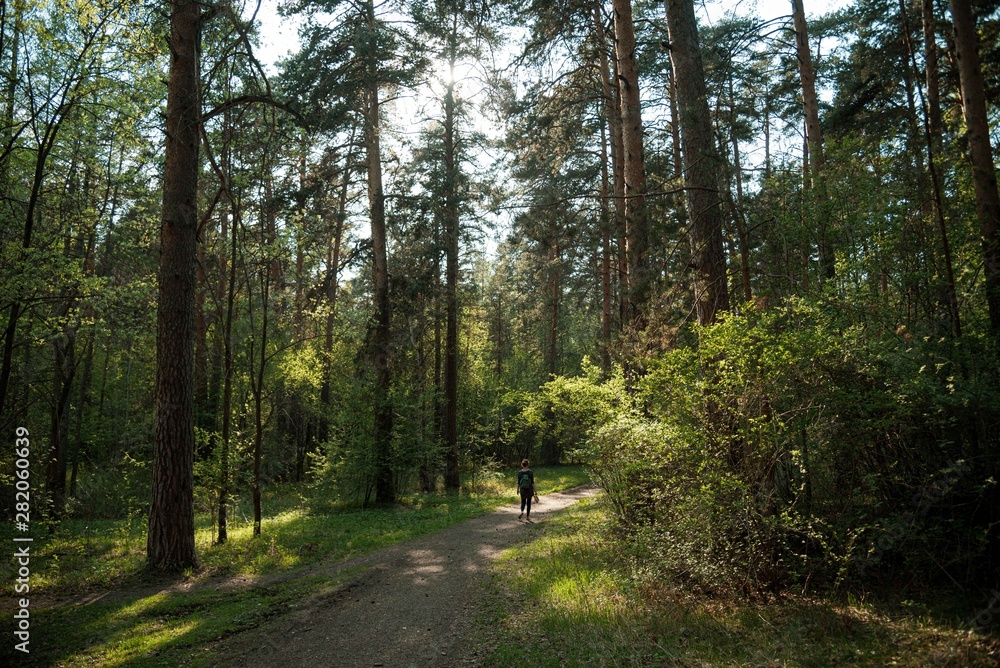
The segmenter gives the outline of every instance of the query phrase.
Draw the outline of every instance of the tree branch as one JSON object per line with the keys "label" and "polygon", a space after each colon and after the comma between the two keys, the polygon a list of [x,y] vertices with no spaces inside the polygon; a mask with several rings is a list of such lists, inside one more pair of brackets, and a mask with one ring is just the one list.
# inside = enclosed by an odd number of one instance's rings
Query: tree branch
{"label": "tree branch", "polygon": [[225,102],[208,112],[202,115],[202,121],[205,122],[230,109],[247,104],[260,103],[268,104],[286,112],[294,117],[302,127],[308,130],[309,128],[308,122],[302,114],[285,103],[276,100],[272,97],[265,95],[245,95]]}

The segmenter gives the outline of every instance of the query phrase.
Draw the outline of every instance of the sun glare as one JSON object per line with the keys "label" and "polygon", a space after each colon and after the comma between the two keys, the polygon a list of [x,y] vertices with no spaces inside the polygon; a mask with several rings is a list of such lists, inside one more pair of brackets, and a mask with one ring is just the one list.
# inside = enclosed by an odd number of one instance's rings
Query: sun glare
{"label": "sun glare", "polygon": [[476,72],[475,64],[467,61],[459,61],[452,68],[446,60],[439,60],[436,66],[437,77],[441,83],[447,86],[453,83],[460,85],[467,82],[476,76]]}

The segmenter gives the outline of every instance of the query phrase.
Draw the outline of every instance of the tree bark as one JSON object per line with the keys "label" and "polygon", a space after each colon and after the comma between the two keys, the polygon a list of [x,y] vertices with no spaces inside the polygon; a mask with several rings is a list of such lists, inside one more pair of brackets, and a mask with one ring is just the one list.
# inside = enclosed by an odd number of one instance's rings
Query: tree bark
{"label": "tree bark", "polygon": [[688,231],[692,254],[691,265],[694,276],[695,304],[699,325],[714,323],[718,313],[730,308],[722,234],[723,212],[719,188],[721,177],[721,162],[718,156],[711,125],[704,72],[699,46],[696,20],[692,0],[667,0],[666,6],[672,66],[677,89],[684,169],[684,182],[689,220]]}
{"label": "tree bark", "polygon": [[611,371],[612,312],[611,269],[611,222],[609,202],[609,180],[608,163],[609,153],[606,116],[601,125],[601,184],[600,188],[601,212],[600,220],[601,260],[600,280],[601,290],[602,318],[602,344],[601,348],[602,368],[606,375]]}
{"label": "tree bark", "polygon": [[[803,184],[808,189],[815,187],[824,162],[823,142],[819,119],[819,109],[815,83],[815,75],[809,43],[806,19],[802,0],[792,0],[793,20],[796,42],[796,50],[802,94],[808,160],[803,162],[807,174]],[[816,216],[818,227],[818,254],[822,275],[828,279],[835,275],[835,265],[833,252],[828,235],[825,215],[821,212]]]}
{"label": "tree bark", "polygon": [[[365,93],[365,142],[367,154],[368,186],[372,240],[372,261],[375,319],[373,343],[373,364],[376,377],[374,399],[375,492],[378,503],[391,503],[395,501],[395,490],[392,460],[392,444],[393,418],[390,394],[391,374],[389,363],[391,339],[390,325],[391,321],[387,259],[387,238],[380,147],[380,124],[379,87],[376,63],[373,59],[368,65],[368,81]],[[376,29],[373,2],[369,1],[365,7],[369,31]]]}
{"label": "tree bark", "polygon": [[[354,133],[352,133],[345,159],[337,210],[331,235],[327,256],[326,297],[329,310],[326,317],[324,337],[324,365],[323,382],[321,388],[321,403],[328,412],[320,421],[318,439],[322,444],[329,440],[329,415],[333,408],[333,399],[331,389],[331,379],[333,355],[334,331],[339,282],[339,267],[343,234],[346,218],[346,210],[351,168],[354,152]],[[305,452],[297,463],[297,477],[300,482],[303,478],[305,471]]]}
{"label": "tree bark", "polygon": [[551,297],[548,332],[547,351],[549,379],[554,378],[558,371],[558,332],[560,299],[561,295],[560,280],[560,249],[558,241],[554,240],[549,252],[548,272]]}
{"label": "tree bark", "polygon": [[[937,171],[937,157],[940,153],[941,143],[941,128],[938,126],[935,137],[934,107],[938,104],[938,100],[926,99],[917,79],[917,89],[923,111],[923,132],[927,154],[928,174],[932,188],[933,206],[944,257],[947,300],[947,305],[951,321],[953,337],[958,338],[962,336],[961,321],[950,246],[945,218],[941,181]],[[915,51],[910,36],[910,28],[904,0],[900,0],[900,15],[902,19],[904,41],[914,73],[918,72]],[[931,29],[931,49],[925,43],[925,56],[935,59],[932,69],[936,69],[936,46],[934,42],[933,29]],[[931,62],[926,62],[925,66],[928,83],[937,86],[937,73],[931,74]],[[940,109],[938,105],[936,122],[940,124]],[[927,26],[925,22],[924,29],[927,39]],[[931,9],[931,20],[933,20],[933,9]],[[886,281],[883,270],[883,284]]]}
{"label": "tree bark", "polygon": [[738,138],[735,133],[736,121],[736,106],[733,75],[731,71],[728,76],[729,108],[730,145],[732,146],[733,162],[733,175],[736,192],[734,199],[730,191],[731,211],[732,218],[737,234],[738,250],[740,257],[740,274],[744,301],[749,302],[752,298],[752,289],[750,281],[749,262],[749,245],[748,232],[743,213],[743,184],[741,155]]}
{"label": "tree bark", "polygon": [[[50,453],[47,471],[47,490],[51,508],[51,518],[60,519],[65,505],[66,495],[66,481],[71,391],[75,372],[75,329],[67,324],[53,342],[54,360],[53,399],[51,421]],[[61,305],[59,317],[65,317],[72,306],[72,298]]]}
{"label": "tree bark", "polygon": [[[235,307],[238,231],[241,224],[241,214],[235,201],[230,201],[233,211],[232,236],[230,241],[227,284],[226,305],[227,309],[225,318],[223,336],[223,382],[222,405],[222,425],[219,482],[217,544],[224,544],[228,538],[229,467],[231,434],[232,406],[232,382],[234,359],[232,348],[232,324]],[[228,178],[228,172],[223,173]]]}
{"label": "tree bark", "polygon": [[632,15],[631,0],[614,0],[613,6],[617,61],[621,100],[620,104],[625,192],[625,206],[627,253],[629,280],[628,300],[626,307],[628,323],[640,329],[645,327],[644,311],[650,296],[651,285],[646,264],[649,245],[649,227],[645,203],[646,179],[644,159],[641,113],[634,27]]}
{"label": "tree bark", "polygon": [[193,487],[194,415],[195,266],[197,242],[197,221],[199,117],[198,35],[201,4],[192,0],[173,0],[171,4],[171,60],[168,85],[160,260],[159,268],[155,429],[151,497],[147,546],[147,567],[155,571],[179,571],[197,566],[194,539]]}
{"label": "tree bark", "polygon": [[[454,81],[452,77],[448,84],[444,100],[445,113],[444,134],[445,201],[444,210],[446,265],[446,328],[444,380],[445,384],[445,418],[444,430],[446,453],[445,489],[456,492],[460,486],[458,435],[457,426],[458,398],[458,307],[457,300],[459,249],[459,217],[457,183]],[[449,46],[448,63],[453,72],[457,56],[457,13],[453,18],[452,32],[449,36]]]}
{"label": "tree bark", "polygon": [[922,25],[924,40],[924,54],[926,89],[926,106],[927,120],[932,140],[932,150],[935,155],[940,155],[942,148],[943,124],[940,100],[940,93],[938,55],[938,48],[936,40],[936,22],[934,10],[934,0],[921,0],[922,18]]}
{"label": "tree bark", "polygon": [[984,264],[984,274],[991,333],[1000,338],[1000,244],[997,237],[997,226],[1000,219],[1000,201],[989,131],[985,90],[978,51],[976,31],[969,0],[949,0],[954,23],[956,55],[960,77],[969,151]]}
{"label": "tree bark", "polygon": [[264,424],[263,419],[263,385],[268,358],[267,353],[270,287],[273,276],[273,263],[267,263],[268,266],[260,267],[262,320],[261,325],[261,337],[259,349],[259,358],[254,359],[253,350],[253,342],[251,342],[251,365],[256,367],[251,369],[251,381],[254,405],[254,435],[252,497],[254,516],[253,535],[260,535],[262,530],[261,469]]}
{"label": "tree bark", "polygon": [[[613,228],[607,233],[616,235],[618,250],[617,265],[618,269],[617,280],[619,303],[619,314],[618,323],[619,329],[624,323],[628,281],[625,250],[625,189],[624,170],[621,157],[623,153],[621,123],[620,98],[617,74],[617,61],[609,56],[609,51],[600,4],[594,8],[596,42],[599,53],[599,64],[604,102],[604,110],[608,125],[613,205]],[[616,76],[612,76],[612,65]]]}

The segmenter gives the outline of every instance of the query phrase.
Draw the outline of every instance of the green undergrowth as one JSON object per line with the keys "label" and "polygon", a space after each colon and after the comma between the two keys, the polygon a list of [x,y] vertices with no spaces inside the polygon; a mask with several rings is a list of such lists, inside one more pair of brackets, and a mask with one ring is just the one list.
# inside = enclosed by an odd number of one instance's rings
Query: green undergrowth
{"label": "green undergrowth", "polygon": [[[323,593],[340,582],[327,577],[296,576],[294,570],[317,562],[332,563],[426,535],[516,501],[514,470],[471,479],[460,494],[409,494],[392,508],[338,508],[327,499],[308,497],[309,488],[293,485],[273,486],[264,499],[265,516],[261,536],[254,537],[245,499],[230,517],[228,543],[214,546],[211,516],[198,516],[196,538],[200,568],[171,582],[144,575],[145,519],[136,517],[115,521],[65,521],[57,533],[33,541],[31,567],[31,655],[15,655],[17,665],[108,666],[188,665],[196,661],[206,643],[253,628],[308,597]],[[590,482],[582,466],[535,469],[541,495]],[[4,610],[10,610],[16,601],[11,589],[14,579],[13,562],[6,562],[3,575]],[[8,665],[12,642],[0,648],[0,664]],[[267,577],[284,573],[281,579]]]}
{"label": "green undergrowth", "polygon": [[799,597],[760,602],[690,596],[665,586],[654,590],[633,577],[609,540],[610,520],[600,497],[576,504],[541,527],[538,540],[506,551],[496,566],[490,602],[481,620],[480,664],[487,667],[645,666],[997,666],[1000,646],[994,639],[966,631],[963,618],[931,613],[925,606],[848,602]]}

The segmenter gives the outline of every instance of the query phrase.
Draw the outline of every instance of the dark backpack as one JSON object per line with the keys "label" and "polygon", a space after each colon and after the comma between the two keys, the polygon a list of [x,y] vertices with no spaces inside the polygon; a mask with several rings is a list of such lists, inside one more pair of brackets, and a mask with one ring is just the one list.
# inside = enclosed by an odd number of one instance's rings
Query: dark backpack
{"label": "dark backpack", "polygon": [[530,492],[533,487],[533,483],[531,477],[530,472],[520,472],[519,487],[522,492]]}

